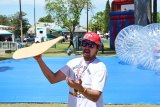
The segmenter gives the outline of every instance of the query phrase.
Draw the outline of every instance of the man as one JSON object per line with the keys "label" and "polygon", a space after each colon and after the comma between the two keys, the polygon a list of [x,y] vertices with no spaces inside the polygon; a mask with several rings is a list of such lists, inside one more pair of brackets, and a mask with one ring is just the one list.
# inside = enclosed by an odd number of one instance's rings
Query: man
{"label": "man", "polygon": [[52,72],[43,61],[41,57],[41,55],[36,56],[35,58],[40,66],[44,74],[49,81],[53,84],[61,81],[66,79],[66,81],[70,88],[69,91],[68,107],[103,107],[103,100],[102,95],[106,80],[107,76],[107,72],[105,64],[101,62],[98,58],[96,58],[97,53],[100,47],[101,41],[99,35],[93,32],[87,32],[82,39],[82,45],[83,53],[83,57],[77,58],[71,60],[63,67],[55,73]]}

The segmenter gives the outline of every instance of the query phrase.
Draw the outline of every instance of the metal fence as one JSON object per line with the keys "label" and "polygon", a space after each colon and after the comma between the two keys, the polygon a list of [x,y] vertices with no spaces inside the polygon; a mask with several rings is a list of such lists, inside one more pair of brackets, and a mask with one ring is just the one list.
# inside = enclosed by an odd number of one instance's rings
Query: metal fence
{"label": "metal fence", "polygon": [[14,42],[0,42],[0,50],[17,50],[18,48],[18,43]]}

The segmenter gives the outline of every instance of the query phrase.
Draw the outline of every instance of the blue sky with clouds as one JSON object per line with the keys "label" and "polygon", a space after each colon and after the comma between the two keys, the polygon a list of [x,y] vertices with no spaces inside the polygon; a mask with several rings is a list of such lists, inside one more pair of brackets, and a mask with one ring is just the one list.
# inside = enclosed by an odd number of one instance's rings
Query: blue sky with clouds
{"label": "blue sky with clouds", "polygon": [[[1,0],[0,5],[0,15],[12,15],[19,11],[19,0]],[[23,11],[28,14],[27,15],[27,16],[25,17],[29,19],[29,23],[33,25],[34,23],[34,0],[21,0],[22,7],[22,11]],[[40,18],[46,16],[46,12],[44,8],[45,6],[45,0],[35,0],[36,17],[36,21]],[[107,0],[92,0],[93,5],[94,3],[95,9],[91,12],[89,12],[89,19],[96,13],[100,11],[103,11],[105,9],[105,5]],[[80,25],[85,26],[86,26],[87,19],[86,14],[86,10],[82,12],[82,15],[80,21]],[[160,0],[157,0],[158,8],[157,10],[160,11],[159,4],[160,4]],[[109,1],[112,2],[112,0]]]}

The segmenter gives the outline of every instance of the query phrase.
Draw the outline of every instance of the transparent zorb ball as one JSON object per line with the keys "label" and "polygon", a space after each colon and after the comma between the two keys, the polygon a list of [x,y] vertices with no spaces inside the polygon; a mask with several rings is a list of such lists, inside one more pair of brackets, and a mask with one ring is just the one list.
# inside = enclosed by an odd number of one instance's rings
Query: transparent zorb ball
{"label": "transparent zorb ball", "polygon": [[153,56],[155,60],[155,62],[156,62],[160,63],[160,43],[158,43],[155,47],[153,51]]}
{"label": "transparent zorb ball", "polygon": [[154,70],[160,73],[160,43],[158,43],[155,47],[153,51],[154,62],[155,64],[153,71]]}
{"label": "transparent zorb ball", "polygon": [[138,36],[143,40],[142,42],[136,41],[135,44],[137,45],[135,45],[138,49],[138,50],[142,52],[137,53],[137,59],[139,60],[138,63],[139,61],[139,66],[141,66],[145,68],[146,69],[154,70],[156,71],[160,71],[160,66],[159,59],[158,55],[159,55],[160,34],[160,24],[149,24],[151,25],[147,25],[144,29],[140,31]]}
{"label": "transparent zorb ball", "polygon": [[122,61],[128,64],[136,65],[138,64],[137,57],[136,59],[137,55],[137,51],[136,51],[137,49],[135,47],[135,42],[140,39],[138,36],[139,30],[140,30],[144,27],[137,25],[131,25],[127,27],[126,27],[119,32],[116,38],[115,43],[115,47],[116,53],[120,59]]}

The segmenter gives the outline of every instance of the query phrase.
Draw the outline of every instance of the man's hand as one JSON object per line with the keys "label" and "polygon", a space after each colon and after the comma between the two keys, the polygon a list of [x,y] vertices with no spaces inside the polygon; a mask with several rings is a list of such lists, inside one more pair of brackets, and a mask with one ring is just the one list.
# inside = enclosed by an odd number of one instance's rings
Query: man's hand
{"label": "man's hand", "polygon": [[33,59],[36,59],[38,62],[39,58],[40,60],[42,56],[41,54],[33,57],[35,58]]}
{"label": "man's hand", "polygon": [[70,87],[75,89],[79,91],[77,92],[79,92],[85,96],[87,98],[95,102],[98,100],[101,95],[102,92],[101,92],[97,90],[93,90],[85,88],[82,86],[82,82],[81,79],[76,81],[71,80],[67,77],[66,76],[66,81],[67,83]]}
{"label": "man's hand", "polygon": [[71,80],[67,77],[66,76],[66,81],[67,83],[70,87],[75,89],[81,92],[84,90],[84,86],[83,88],[82,83],[81,79],[80,79],[76,81]]}

